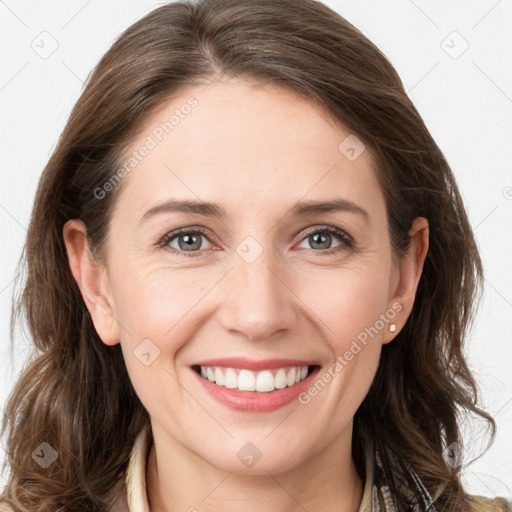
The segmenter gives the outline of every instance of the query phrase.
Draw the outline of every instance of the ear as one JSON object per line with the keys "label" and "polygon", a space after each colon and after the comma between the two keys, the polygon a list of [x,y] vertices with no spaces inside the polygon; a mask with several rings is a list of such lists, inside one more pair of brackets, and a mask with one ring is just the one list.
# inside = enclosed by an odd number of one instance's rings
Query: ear
{"label": "ear", "polygon": [[[395,337],[404,325],[412,310],[418,285],[422,272],[425,259],[428,251],[429,241],[429,228],[427,219],[420,217],[416,217],[413,222],[409,232],[410,244],[407,254],[402,257],[397,265],[392,294],[388,306],[388,311],[394,310],[397,313],[389,323],[383,338],[383,343],[388,343]],[[389,325],[393,323],[396,325],[396,329],[393,333],[389,329]]]}
{"label": "ear", "polygon": [[115,317],[115,309],[106,268],[93,258],[88,243],[86,225],[80,220],[74,219],[67,222],[63,228],[63,236],[68,256],[69,264],[72,274],[80,290],[87,308],[91,315],[96,330],[102,341],[107,345],[116,345],[119,341],[119,327]]}

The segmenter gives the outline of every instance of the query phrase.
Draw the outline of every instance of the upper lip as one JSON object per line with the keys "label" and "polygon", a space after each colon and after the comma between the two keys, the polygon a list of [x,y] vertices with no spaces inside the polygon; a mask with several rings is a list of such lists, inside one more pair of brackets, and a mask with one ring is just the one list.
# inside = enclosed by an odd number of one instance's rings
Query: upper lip
{"label": "upper lip", "polygon": [[239,357],[234,357],[232,358],[228,358],[208,359],[195,364],[199,366],[215,366],[232,368],[254,370],[259,370],[279,368],[287,366],[310,366],[318,364],[313,361],[309,361],[294,359],[285,359],[281,358],[277,359],[253,360]]}

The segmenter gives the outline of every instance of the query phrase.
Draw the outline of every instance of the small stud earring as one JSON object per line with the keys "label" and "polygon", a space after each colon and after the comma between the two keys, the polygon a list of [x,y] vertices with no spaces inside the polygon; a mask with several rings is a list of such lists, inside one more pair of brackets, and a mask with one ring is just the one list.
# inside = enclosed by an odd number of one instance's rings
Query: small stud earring
{"label": "small stud earring", "polygon": [[393,333],[394,332],[396,331],[396,325],[395,323],[391,323],[389,327],[389,331]]}

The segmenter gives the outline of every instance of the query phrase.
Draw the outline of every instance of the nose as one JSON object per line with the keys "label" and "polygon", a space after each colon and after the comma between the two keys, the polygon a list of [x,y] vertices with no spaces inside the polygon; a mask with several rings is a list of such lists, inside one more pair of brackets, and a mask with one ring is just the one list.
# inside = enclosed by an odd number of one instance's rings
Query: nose
{"label": "nose", "polygon": [[271,254],[271,249],[263,251],[257,259],[251,262],[247,261],[242,257],[235,255],[233,267],[222,283],[222,304],[220,310],[220,316],[223,327],[229,332],[242,334],[251,341],[268,340],[293,328],[297,323],[297,306],[299,301],[293,291],[291,284],[287,282],[287,274]]}

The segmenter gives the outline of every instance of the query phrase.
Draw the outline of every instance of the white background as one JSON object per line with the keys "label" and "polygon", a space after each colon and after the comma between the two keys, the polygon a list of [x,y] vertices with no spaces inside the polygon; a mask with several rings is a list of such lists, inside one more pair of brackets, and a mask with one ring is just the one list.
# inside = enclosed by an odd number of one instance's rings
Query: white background
{"label": "white background", "polygon": [[[486,272],[485,296],[468,343],[468,359],[480,385],[482,404],[496,419],[498,426],[497,440],[489,451],[466,469],[464,479],[470,491],[474,494],[512,496],[512,345],[511,341],[512,277],[512,228],[512,72],[510,55],[512,48],[512,3],[508,0],[452,0],[386,0],[332,0],[324,2],[345,17],[373,41],[386,55],[397,69],[409,94],[455,173],[481,250]],[[16,335],[13,355],[9,351],[9,316],[15,266],[21,251],[38,178],[81,91],[84,80],[120,32],[161,3],[139,0],[113,0],[106,2],[79,0],[37,2],[33,0],[0,0],[1,65],[0,70],[0,139],[1,143],[0,202],[0,404],[2,409],[26,354],[26,344]],[[45,60],[31,47],[44,45],[47,50],[58,43],[58,48]],[[467,438],[468,448],[478,449],[471,438]]]}

